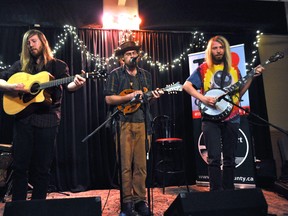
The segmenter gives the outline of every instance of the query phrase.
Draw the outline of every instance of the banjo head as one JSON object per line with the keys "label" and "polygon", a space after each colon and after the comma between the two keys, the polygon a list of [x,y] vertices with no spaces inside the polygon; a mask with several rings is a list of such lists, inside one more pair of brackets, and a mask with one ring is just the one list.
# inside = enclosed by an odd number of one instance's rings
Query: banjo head
{"label": "banjo head", "polygon": [[[215,104],[215,107],[204,105],[206,104],[200,103],[199,107],[202,115],[209,119],[214,120],[220,120],[228,116],[232,110],[233,108],[233,104],[230,103],[223,99],[222,99]],[[224,90],[220,89],[211,89],[205,93],[205,96],[215,97],[216,98],[225,94],[226,93]],[[228,95],[225,96],[226,99],[231,100],[231,97]]]}

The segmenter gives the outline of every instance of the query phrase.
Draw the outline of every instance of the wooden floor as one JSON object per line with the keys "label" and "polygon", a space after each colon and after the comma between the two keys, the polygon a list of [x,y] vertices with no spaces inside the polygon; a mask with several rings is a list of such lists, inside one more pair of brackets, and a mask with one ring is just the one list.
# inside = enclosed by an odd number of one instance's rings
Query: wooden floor
{"label": "wooden floor", "polygon": [[[101,198],[102,210],[102,216],[113,216],[119,215],[120,211],[119,196],[119,190],[115,189],[110,190],[92,190],[83,192],[75,193],[68,192],[62,193],[50,193],[47,199],[70,199],[84,197],[93,197],[98,196]],[[184,186],[175,186],[171,187],[166,187],[165,195],[162,192],[162,188],[156,188],[150,189],[150,200],[151,208],[155,216],[162,216],[164,213],[175,199],[179,193],[183,192],[187,192],[187,188]],[[262,189],[262,191],[268,205],[268,214],[271,215],[284,216],[288,216],[288,200],[280,196],[274,192]],[[190,185],[189,188],[191,193],[196,192],[204,192],[208,191],[208,187],[202,187],[194,185]],[[0,215],[3,215],[5,203],[0,203]],[[9,202],[11,198],[9,195],[7,202]],[[208,208],[209,203],[205,204]]]}

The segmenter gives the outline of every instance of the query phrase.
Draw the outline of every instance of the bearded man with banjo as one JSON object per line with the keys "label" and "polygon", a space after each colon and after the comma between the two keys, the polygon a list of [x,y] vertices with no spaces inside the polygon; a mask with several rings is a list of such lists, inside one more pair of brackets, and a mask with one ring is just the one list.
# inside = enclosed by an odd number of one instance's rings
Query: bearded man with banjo
{"label": "bearded man with banjo", "polygon": [[[254,77],[261,75],[264,69],[261,65],[257,66],[250,74],[243,79],[237,66],[232,63],[232,57],[229,43],[225,37],[217,35],[213,37],[209,40],[205,54],[205,60],[187,79],[183,86],[184,90],[199,101],[199,106],[202,116],[202,130],[205,143],[208,153],[208,168],[210,191],[221,190],[234,189],[235,152],[238,139],[238,132],[240,124],[239,108],[232,104],[239,104],[240,98],[244,94],[251,84]],[[223,154],[223,174],[221,168],[222,163],[221,156],[221,151]],[[234,103],[226,102],[230,100]]]}

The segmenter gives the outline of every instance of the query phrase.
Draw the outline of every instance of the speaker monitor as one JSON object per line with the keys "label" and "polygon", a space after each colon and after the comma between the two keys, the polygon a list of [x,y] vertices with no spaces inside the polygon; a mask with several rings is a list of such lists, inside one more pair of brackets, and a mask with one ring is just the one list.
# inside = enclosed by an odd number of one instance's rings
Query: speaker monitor
{"label": "speaker monitor", "polygon": [[164,216],[200,216],[198,215],[205,216],[258,216],[267,215],[268,206],[261,190],[257,188],[249,189],[232,190],[222,191],[200,192],[180,193],[173,202],[167,210],[165,211]]}
{"label": "speaker monitor", "polygon": [[88,197],[86,198],[52,199],[42,200],[20,201],[6,202],[3,216],[61,216],[77,216],[81,215],[90,216],[101,216],[101,197]]}

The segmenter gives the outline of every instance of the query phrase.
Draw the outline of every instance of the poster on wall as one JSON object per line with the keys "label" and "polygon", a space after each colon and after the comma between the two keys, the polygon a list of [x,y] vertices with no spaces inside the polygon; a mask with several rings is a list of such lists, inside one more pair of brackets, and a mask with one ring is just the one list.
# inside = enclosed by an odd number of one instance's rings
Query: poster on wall
{"label": "poster on wall", "polygon": [[[250,134],[248,122],[245,116],[244,117],[245,112],[241,111],[240,113],[241,117],[241,123],[239,131],[238,143],[237,147],[236,156],[236,166],[234,184],[235,182],[236,187],[255,187],[254,158],[253,149]],[[208,186],[209,179],[207,165],[207,153],[205,143],[202,136],[201,125],[201,114],[198,106],[198,102],[195,98],[191,97],[192,112],[193,124],[194,145],[196,145],[197,152],[196,153],[196,159],[197,175],[196,184],[201,185]],[[231,50],[233,65],[237,65],[237,66],[243,78],[246,74],[246,69],[245,56],[244,44],[239,45],[231,46]],[[202,52],[195,53],[189,54],[189,64],[190,74],[195,70],[196,70],[199,65],[204,62],[205,53]],[[250,110],[249,101],[248,90],[242,97],[241,103],[239,105],[244,108]]]}

